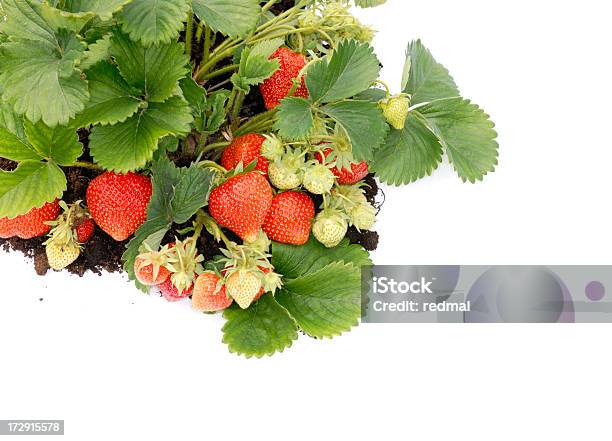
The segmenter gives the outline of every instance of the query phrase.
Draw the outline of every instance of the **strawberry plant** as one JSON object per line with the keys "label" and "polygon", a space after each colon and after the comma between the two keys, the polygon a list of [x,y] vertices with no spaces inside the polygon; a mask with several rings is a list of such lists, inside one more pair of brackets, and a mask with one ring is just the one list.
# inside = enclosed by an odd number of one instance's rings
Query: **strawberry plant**
{"label": "strawberry plant", "polygon": [[300,331],[315,338],[334,337],[358,324],[361,306],[360,267],[371,264],[368,250],[375,248],[376,194],[378,183],[404,186],[433,173],[446,156],[463,182],[480,182],[497,165],[498,147],[493,123],[480,107],[462,96],[451,75],[419,40],[408,44],[402,82],[394,89],[379,78],[381,66],[371,44],[375,32],[352,16],[350,8],[379,6],[386,0],[0,0],[0,235],[3,244],[34,256],[37,271],[66,269],[76,272],[124,269],[140,290],[160,293],[169,301],[190,301],[197,312],[224,312],[223,340],[231,351],[248,356],[267,356],[290,346]]}

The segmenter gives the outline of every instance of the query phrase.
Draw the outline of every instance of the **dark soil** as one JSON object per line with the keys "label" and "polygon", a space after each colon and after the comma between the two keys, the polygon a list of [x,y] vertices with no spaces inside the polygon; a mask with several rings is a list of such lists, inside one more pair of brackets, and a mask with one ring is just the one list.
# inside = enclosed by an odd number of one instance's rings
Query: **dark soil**
{"label": "dark soil", "polygon": [[[128,242],[117,242],[98,228],[96,228],[94,235],[84,247],[80,257],[66,269],[70,272],[81,276],[89,270],[101,276],[104,272],[113,272],[122,271],[121,257]],[[45,236],[28,240],[23,240],[18,238],[0,239],[0,248],[6,251],[19,251],[32,260],[37,274],[44,275],[49,269],[44,244]],[[80,168],[64,168],[69,185],[63,197],[66,202],[85,201],[86,190],[89,184],[101,172]],[[251,93],[245,98],[240,117],[249,117],[265,111],[262,98],[257,88],[253,88]],[[376,250],[378,243],[378,232],[359,232],[352,227],[347,234],[351,242],[361,245],[369,251]],[[205,231],[199,239],[199,250],[208,261],[219,254],[219,244]],[[366,198],[379,209],[384,201],[384,195],[380,190],[374,178],[371,174],[366,180]],[[182,236],[177,232],[190,225],[186,224],[174,227],[164,238],[164,244]],[[294,0],[283,0],[272,7],[271,11],[277,14],[293,6]],[[79,130],[79,137],[85,148],[83,160],[90,161],[87,147],[89,133],[85,130]],[[170,157],[179,166],[189,165],[194,158],[190,156],[181,156],[177,153]],[[12,161],[0,158],[0,169],[10,171],[18,165]],[[201,53],[202,47],[194,46],[193,53]],[[239,241],[231,232],[226,232],[231,240]],[[224,76],[214,80],[217,83],[228,79]],[[313,196],[316,206],[320,205],[320,199]]]}

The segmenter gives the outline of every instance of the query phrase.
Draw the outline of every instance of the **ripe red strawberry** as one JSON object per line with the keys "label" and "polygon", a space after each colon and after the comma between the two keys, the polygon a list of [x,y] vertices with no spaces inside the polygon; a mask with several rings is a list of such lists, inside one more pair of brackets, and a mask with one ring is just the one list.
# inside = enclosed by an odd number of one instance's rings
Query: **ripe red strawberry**
{"label": "ripe red strawberry", "polygon": [[85,243],[89,241],[93,235],[95,227],[94,221],[90,217],[85,217],[77,224],[75,229],[78,243]]}
{"label": "ripe red strawberry", "polygon": [[88,207],[95,222],[104,231],[117,241],[124,241],[129,237],[145,222],[147,215],[147,207],[152,194],[152,186],[149,178],[135,173],[119,174],[112,172],[106,172],[92,180],[88,188],[86,196]]}
{"label": "ripe red strawberry", "polygon": [[[333,167],[331,170],[337,178],[337,182],[341,185],[353,185],[365,178],[369,173],[369,169],[367,164],[364,160],[359,163],[352,163],[350,170],[345,167]],[[324,154],[326,159],[332,151],[332,149],[324,149]],[[323,159],[320,154],[316,154],[318,161],[323,163]]]}
{"label": "ripe red strawberry", "polygon": [[256,240],[267,213],[272,203],[273,195],[272,189],[266,178],[258,172],[254,171],[231,178],[211,192],[209,203],[209,212],[220,226],[228,228],[245,241],[252,242]]}
{"label": "ripe red strawberry", "polygon": [[255,133],[245,134],[234,139],[229,146],[224,149],[221,159],[221,165],[228,170],[233,169],[241,162],[244,168],[257,158],[257,164],[255,169],[267,174],[268,168],[268,160],[261,156],[261,148],[266,139],[264,136]]}
{"label": "ripe red strawberry", "polygon": [[15,236],[15,234],[12,220],[5,217],[6,218],[0,218],[0,238],[5,239],[11,238],[11,237]]}
{"label": "ripe red strawberry", "polygon": [[157,286],[165,299],[171,302],[179,301],[189,296],[193,290],[193,284],[188,289],[181,292],[173,285],[171,277],[168,277],[165,281]]}
{"label": "ripe red strawberry", "polygon": [[[260,90],[263,96],[266,109],[270,110],[279,105],[281,100],[287,96],[293,86],[293,79],[297,77],[306,64],[306,59],[304,55],[293,51],[285,47],[281,47],[273,53],[270,59],[275,58],[279,60],[280,68],[269,78],[264,81],[260,87]],[[310,95],[302,77],[302,82],[293,95],[293,96],[306,98]]]}
{"label": "ripe red strawberry", "polygon": [[273,200],[272,205],[264,222],[263,229],[270,239],[274,241],[287,244],[300,245],[305,244],[308,240],[310,234],[312,222],[315,215],[314,203],[310,197],[304,193],[291,191],[278,194]]}
{"label": "ripe red strawberry", "polygon": [[228,308],[233,302],[233,300],[227,296],[225,285],[223,285],[219,288],[220,277],[212,272],[206,272],[200,275],[199,275],[195,283],[192,298],[192,307],[198,311],[207,312],[215,312]]}
{"label": "ripe red strawberry", "polygon": [[56,219],[60,213],[59,200],[53,202],[47,203],[41,207],[32,209],[28,213],[16,217],[12,219],[4,218],[0,218],[0,238],[8,238],[16,236],[22,239],[29,239],[41,236],[50,231],[51,227],[45,223]]}

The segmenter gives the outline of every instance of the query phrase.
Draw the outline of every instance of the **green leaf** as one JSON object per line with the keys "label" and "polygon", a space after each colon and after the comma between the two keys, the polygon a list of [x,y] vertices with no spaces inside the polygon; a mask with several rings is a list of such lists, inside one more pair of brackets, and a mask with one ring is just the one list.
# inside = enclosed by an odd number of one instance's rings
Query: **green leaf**
{"label": "green leaf", "polygon": [[171,136],[167,136],[162,138],[158,142],[158,148],[157,153],[165,154],[167,152],[177,152],[179,145],[179,141],[177,137]]}
{"label": "green leaf", "polygon": [[391,130],[382,146],[375,150],[373,161],[369,164],[370,168],[382,182],[394,185],[404,185],[415,181],[431,174],[442,161],[443,150],[438,138],[428,128],[420,115],[415,112],[411,112],[406,121],[406,127],[402,130]]}
{"label": "green leaf", "polygon": [[359,245],[352,244],[346,239],[341,242],[338,246],[331,248],[327,248],[311,236],[309,240],[306,244],[300,246],[281,244],[273,241],[272,248],[272,263],[276,271],[288,279],[294,279],[317,271],[334,262],[341,262],[350,263],[358,267],[372,265],[372,262],[369,257],[369,253]]}
{"label": "green leaf", "polygon": [[187,0],[133,0],[130,4],[126,5],[118,15],[118,20],[121,24],[124,31],[128,33],[133,40],[141,41],[143,45],[148,46],[161,43],[169,43],[178,37],[179,32],[183,27],[183,23],[186,19],[189,9],[189,4]]}
{"label": "green leaf", "polygon": [[180,169],[180,177],[178,183],[174,186],[171,204],[171,210],[174,222],[180,224],[187,222],[195,213],[207,203],[210,192],[212,190],[215,173],[209,169],[203,169],[194,163],[191,167]]}
{"label": "green leaf", "polygon": [[0,101],[0,126],[8,131],[13,134],[23,142],[27,143],[27,141],[23,125],[23,118],[14,112],[13,108],[7,103]]}
{"label": "green leaf", "polygon": [[240,354],[248,357],[255,356],[259,358],[265,355],[271,355],[291,346],[292,342],[297,339],[298,335],[296,323],[286,310],[276,301],[272,295],[265,295],[249,308],[244,310],[234,306],[225,310],[223,314],[227,321],[223,327],[223,342],[228,345],[230,352]]}
{"label": "green leaf", "polygon": [[116,66],[104,61],[97,64],[87,71],[90,99],[84,111],[77,116],[77,126],[84,127],[93,124],[100,124],[104,125],[122,122],[136,113],[142,104],[138,91],[132,87],[124,80]]}
{"label": "green leaf", "polygon": [[381,100],[387,97],[387,95],[385,90],[377,88],[371,88],[362,92],[355,96],[355,100],[363,100],[372,102],[377,103]]}
{"label": "green leaf", "polygon": [[477,105],[468,100],[458,97],[434,101],[419,108],[419,112],[426,120],[430,128],[438,137],[456,171],[463,181],[475,182],[483,179],[486,174],[493,171],[498,162],[498,143],[496,142],[497,134],[494,129],[495,125],[484,111]]}
{"label": "green leaf", "polygon": [[56,31],[63,29],[71,31],[75,33],[79,33],[94,15],[92,14],[73,14],[56,8],[46,3],[41,3],[35,6],[38,12],[51,27]]}
{"label": "green leaf", "polygon": [[369,88],[378,77],[380,70],[380,64],[371,46],[366,43],[359,43],[353,40],[346,40],[341,42],[331,54],[317,62],[309,68],[305,79],[312,101],[325,103],[340,100],[351,97]]}
{"label": "green leaf", "polygon": [[225,120],[225,106],[230,95],[229,91],[223,89],[214,92],[208,96],[205,107],[204,108],[205,120],[201,129],[201,134],[211,134],[217,132]]}
{"label": "green leaf", "polygon": [[109,61],[110,57],[110,48],[111,44],[110,35],[105,35],[105,36],[96,41],[96,42],[89,45],[87,50],[84,54],[84,56],[80,63],[80,68],[84,70],[88,69],[96,64],[101,61]]}
{"label": "green leaf", "polygon": [[152,196],[147,208],[147,219],[162,218],[168,222],[172,223],[173,219],[171,207],[174,190],[180,179],[180,171],[178,167],[167,158],[162,158],[152,163],[151,167],[151,171],[153,191]]}
{"label": "green leaf", "polygon": [[384,4],[388,0],[355,0],[355,5],[364,8],[366,8],[378,6]]}
{"label": "green leaf", "polygon": [[186,77],[180,80],[180,86],[184,97],[188,102],[194,111],[195,112],[202,112],[206,103],[207,99],[207,94],[206,90],[202,87],[190,77]]}
{"label": "green leaf", "polygon": [[36,160],[42,159],[42,157],[30,144],[25,135],[22,118],[17,115],[7,103],[0,103],[0,157],[15,161]]}
{"label": "green leaf", "polygon": [[231,37],[243,37],[257,25],[261,9],[259,5],[259,0],[192,0],[193,12],[207,25],[215,32],[220,32]]}
{"label": "green leaf", "polygon": [[60,197],[66,189],[66,179],[62,170],[55,164],[50,162],[28,161],[22,161],[14,171],[0,171],[0,217],[7,217],[12,218],[27,213],[33,208],[39,207]]}
{"label": "green leaf", "polygon": [[309,134],[313,125],[313,121],[312,104],[306,99],[299,97],[287,97],[281,101],[274,126],[274,130],[278,131],[281,137],[291,140],[305,139]]}
{"label": "green leaf", "polygon": [[351,142],[353,151],[353,155],[356,160],[364,160],[368,161],[372,159],[374,150],[380,146],[384,139],[389,128],[378,105],[368,101],[345,100],[334,103],[328,104],[321,108],[321,111],[336,121],[346,132]]}
{"label": "green leaf", "polygon": [[412,95],[411,101],[412,105],[439,99],[459,96],[459,91],[455,82],[446,68],[435,60],[429,50],[424,46],[420,40],[408,44],[406,56],[406,63],[410,64],[406,70],[408,73],[403,86],[403,91]]}
{"label": "green leaf", "polygon": [[190,125],[193,120],[188,103],[179,97],[173,97],[163,103],[150,103],[147,108],[142,109],[125,121],[112,126],[97,126],[93,128],[90,137],[90,150],[96,162],[106,169],[118,172],[125,172],[140,169],[150,160],[158,146],[158,140],[162,137],[168,135],[183,136],[190,132]]}
{"label": "green leaf", "polygon": [[42,15],[39,3],[31,0],[3,0],[2,5],[6,20],[0,21],[0,32],[4,33],[14,39],[19,39],[34,40],[47,44],[47,47],[53,48],[57,47],[57,39],[55,35],[53,27],[48,23]]}
{"label": "green leaf", "polygon": [[188,73],[187,65],[188,61],[181,44],[174,42],[169,44],[153,46],[148,48],[137,42],[132,41],[127,35],[117,31],[111,38],[111,47],[110,51],[116,62],[122,75],[130,85],[144,92],[147,102],[162,102],[175,94],[178,88],[178,81]]}
{"label": "green leaf", "polygon": [[37,160],[42,159],[41,155],[36,152],[30,145],[22,140],[5,128],[0,128],[0,157],[14,161]]}
{"label": "green leaf", "polygon": [[153,194],[148,209],[148,218],[160,217],[172,222],[179,224],[187,222],[201,208],[207,203],[209,193],[212,189],[215,172],[209,169],[203,169],[195,163],[188,167],[179,168],[167,158],[163,158],[154,162],[151,167],[153,183]]}
{"label": "green leaf", "polygon": [[275,296],[277,301],[286,308],[302,330],[310,336],[320,338],[337,336],[354,326],[358,325],[361,312],[361,273],[359,268],[351,264],[335,262],[319,270],[296,279],[286,281],[280,292]]}
{"label": "green leaf", "polygon": [[105,20],[109,20],[115,12],[119,11],[123,6],[131,2],[133,0],[63,0],[63,9],[70,12],[79,13],[82,15],[96,15]]}
{"label": "green leaf", "polygon": [[74,68],[76,61],[83,53],[83,47],[74,34],[64,34],[59,46],[53,50],[46,41],[18,41],[5,43],[0,48],[0,64],[2,68],[0,79],[3,89],[2,99],[11,103],[18,114],[25,114],[29,120],[36,122],[41,119],[48,125],[67,124],[70,119],[83,109],[89,97],[86,80],[81,79],[80,71]]}
{"label": "green leaf", "polygon": [[25,132],[30,143],[37,152],[44,158],[62,166],[68,166],[73,165],[83,152],[83,147],[79,140],[75,127],[65,126],[61,126],[49,127],[41,121],[33,123],[27,120],[24,122]]}
{"label": "green leaf", "polygon": [[250,87],[261,83],[266,79],[273,75],[280,65],[277,59],[269,59],[272,54],[284,43],[284,39],[275,39],[273,40],[266,40],[257,44],[253,48],[246,47],[241,54],[239,68],[238,72],[232,76],[232,84],[239,90],[246,94],[250,93]]}

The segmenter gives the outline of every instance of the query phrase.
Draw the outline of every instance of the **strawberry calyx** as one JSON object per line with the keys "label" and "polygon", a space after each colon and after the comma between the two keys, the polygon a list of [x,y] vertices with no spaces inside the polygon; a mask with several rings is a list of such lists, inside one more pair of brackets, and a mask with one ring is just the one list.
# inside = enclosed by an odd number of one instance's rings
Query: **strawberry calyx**
{"label": "strawberry calyx", "polygon": [[[282,285],[282,280],[280,275],[274,272],[274,266],[270,263],[269,240],[262,233],[259,243],[242,245],[230,243],[228,249],[221,249],[222,256],[217,261],[223,268],[222,273],[226,283],[227,294],[234,299],[241,308],[246,309],[265,292],[275,293]],[[268,244],[268,249],[263,250],[264,244]]]}
{"label": "strawberry calyx", "polygon": [[77,229],[85,222],[93,221],[91,215],[87,209],[81,206],[82,201],[77,201],[69,205],[64,201],[59,201],[59,205],[62,209],[62,213],[54,221],[44,222],[51,227],[49,234],[50,239],[59,244],[80,243]]}
{"label": "strawberry calyx", "polygon": [[172,252],[169,244],[164,245],[158,250],[153,250],[149,245],[145,243],[146,251],[138,255],[135,260],[134,267],[134,271],[136,276],[140,282],[146,285],[158,285],[164,282],[170,275],[169,262]]}
{"label": "strawberry calyx", "polygon": [[197,234],[184,240],[175,239],[175,243],[170,249],[168,259],[165,266],[170,272],[170,279],[173,285],[180,293],[188,290],[193,287],[197,275],[203,272],[202,262],[204,261],[204,257],[198,253],[197,246],[197,242],[200,232],[197,232]]}
{"label": "strawberry calyx", "polygon": [[349,221],[349,224],[355,227],[360,231],[365,230],[370,230],[375,226],[377,210],[367,199],[364,191],[362,187],[367,184],[362,183],[351,185],[340,185],[333,189],[331,193],[330,206],[346,215]]}
{"label": "strawberry calyx", "polygon": [[297,188],[302,184],[303,176],[306,165],[306,160],[305,158],[307,151],[300,148],[287,147],[282,155],[273,162],[269,164],[268,173],[268,177],[273,186],[280,190],[289,190]]}
{"label": "strawberry calyx", "polygon": [[261,155],[270,161],[276,161],[280,160],[285,152],[285,147],[283,141],[277,136],[273,134],[262,135],[266,138],[261,147]]}

